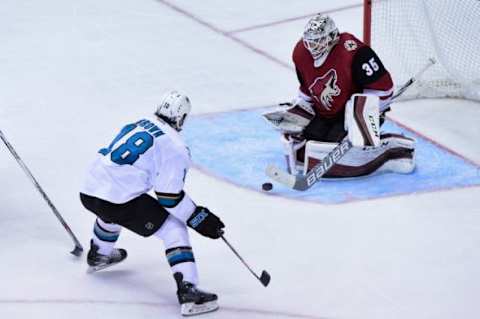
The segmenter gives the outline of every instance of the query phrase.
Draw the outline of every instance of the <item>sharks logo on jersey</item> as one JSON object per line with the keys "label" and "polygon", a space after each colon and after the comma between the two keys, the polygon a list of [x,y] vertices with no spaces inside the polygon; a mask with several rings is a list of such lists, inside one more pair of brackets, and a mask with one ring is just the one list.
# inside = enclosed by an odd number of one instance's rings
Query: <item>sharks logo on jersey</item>
{"label": "sharks logo on jersey", "polygon": [[341,91],[337,83],[337,73],[335,69],[330,69],[327,73],[320,77],[317,77],[313,83],[309,88],[310,93],[313,98],[327,110],[331,109],[334,98],[335,97],[340,95]]}

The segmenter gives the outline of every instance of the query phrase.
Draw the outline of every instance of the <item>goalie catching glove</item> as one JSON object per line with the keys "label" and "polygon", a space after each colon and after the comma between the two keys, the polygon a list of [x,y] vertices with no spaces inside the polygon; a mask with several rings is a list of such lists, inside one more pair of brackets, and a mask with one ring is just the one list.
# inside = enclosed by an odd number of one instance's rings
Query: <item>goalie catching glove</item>
{"label": "goalie catching glove", "polygon": [[277,129],[284,133],[297,134],[302,132],[307,125],[308,125],[315,115],[313,108],[311,103],[301,98],[297,98],[293,103],[283,103],[279,104],[280,107],[273,111],[262,114],[265,119]]}
{"label": "goalie catching glove", "polygon": [[222,230],[225,226],[223,222],[214,214],[205,207],[197,206],[194,212],[187,221],[187,225],[195,230],[202,235],[213,239],[217,239],[223,234],[223,230]]}

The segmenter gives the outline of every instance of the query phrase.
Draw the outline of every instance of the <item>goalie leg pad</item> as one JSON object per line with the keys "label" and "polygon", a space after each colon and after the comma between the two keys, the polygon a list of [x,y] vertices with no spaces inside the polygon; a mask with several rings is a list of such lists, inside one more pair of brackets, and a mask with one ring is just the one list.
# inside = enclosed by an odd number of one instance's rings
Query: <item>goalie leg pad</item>
{"label": "goalie leg pad", "polygon": [[382,146],[383,146],[391,150],[399,150],[396,154],[390,155],[390,159],[383,164],[376,172],[392,172],[402,174],[407,174],[412,173],[415,169],[416,165],[415,152],[415,146],[416,142],[415,139],[404,136],[399,134],[388,133],[381,135]]}
{"label": "goalie leg pad", "polygon": [[392,133],[384,133],[386,134],[381,134],[381,143],[384,147],[387,143],[389,148],[397,147],[401,147],[409,149],[415,150],[416,144],[416,143],[415,139],[404,136],[404,135]]}
{"label": "goalie leg pad", "polygon": [[410,158],[407,158],[393,159],[386,162],[380,167],[376,170],[376,173],[387,172],[391,172],[401,174],[408,174],[412,173],[415,169],[415,161],[414,157]]}
{"label": "goalie leg pad", "polygon": [[308,170],[315,166],[317,164],[324,159],[326,155],[334,149],[338,144],[336,143],[321,142],[315,141],[307,141],[305,148],[305,157],[303,171],[303,175],[307,174]]}
{"label": "goalie leg pad", "polygon": [[[398,134],[386,134],[382,136],[380,146],[376,147],[354,147],[331,168],[323,177],[328,178],[342,178],[363,176],[381,172],[392,172],[404,174],[411,173],[415,168],[415,140]],[[303,169],[304,175],[318,163],[323,160],[326,155],[336,147],[337,143],[328,143],[312,141],[307,141],[305,149],[305,161]]]}
{"label": "goalie leg pad", "polygon": [[380,142],[379,104],[379,100],[378,96],[361,94],[354,94],[351,99],[347,102],[345,112],[345,128],[348,133],[348,138],[351,142],[353,146],[359,147],[368,146],[379,146]]}
{"label": "goalie leg pad", "polygon": [[301,139],[297,139],[290,135],[286,134],[281,136],[281,140],[286,158],[287,164],[287,170],[292,174],[297,174],[299,170],[303,164],[301,161],[301,157],[299,156],[302,150],[306,143],[306,140]]}

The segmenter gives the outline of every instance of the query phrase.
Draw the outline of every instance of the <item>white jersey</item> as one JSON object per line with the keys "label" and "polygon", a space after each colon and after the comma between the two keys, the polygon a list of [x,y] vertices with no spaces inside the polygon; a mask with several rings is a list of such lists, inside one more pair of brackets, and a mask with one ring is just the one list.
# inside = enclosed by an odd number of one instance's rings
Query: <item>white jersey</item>
{"label": "white jersey", "polygon": [[[179,133],[166,124],[156,119],[144,119],[134,123],[126,125],[107,148],[99,150],[97,157],[89,167],[84,183],[80,191],[85,194],[118,204],[125,203],[153,189],[158,194],[182,194],[186,174],[191,164],[190,154]],[[174,215],[184,221],[193,213],[195,206],[186,194],[176,208],[167,210]]]}

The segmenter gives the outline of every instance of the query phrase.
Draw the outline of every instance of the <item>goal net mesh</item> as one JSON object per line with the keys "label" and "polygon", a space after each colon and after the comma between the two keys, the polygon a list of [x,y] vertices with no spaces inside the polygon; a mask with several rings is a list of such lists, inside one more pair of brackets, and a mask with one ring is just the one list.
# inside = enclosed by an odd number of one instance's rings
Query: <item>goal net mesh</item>
{"label": "goal net mesh", "polygon": [[403,98],[442,97],[450,97],[471,99],[480,101],[480,0],[373,0],[371,10],[371,46],[377,53],[386,67],[392,74],[397,85],[404,83],[433,57],[437,62],[434,66],[427,70],[415,86],[406,92]]}

